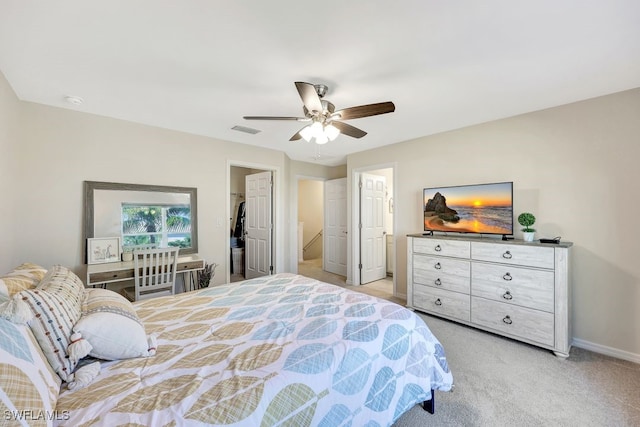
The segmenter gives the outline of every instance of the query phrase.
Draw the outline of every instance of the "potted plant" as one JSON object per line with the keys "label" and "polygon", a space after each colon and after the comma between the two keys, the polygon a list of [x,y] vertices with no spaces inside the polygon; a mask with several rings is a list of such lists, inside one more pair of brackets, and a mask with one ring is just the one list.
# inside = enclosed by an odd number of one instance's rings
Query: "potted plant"
{"label": "potted plant", "polygon": [[535,223],[536,217],[532,214],[527,212],[523,212],[518,217],[518,223],[525,228],[522,229],[523,233],[523,237],[524,241],[529,242],[533,242],[535,233],[536,230],[530,227]]}
{"label": "potted plant", "polygon": [[198,280],[198,288],[200,289],[208,287],[212,278],[214,277],[217,263],[209,264],[205,262],[204,269],[197,272]]}
{"label": "potted plant", "polygon": [[123,246],[122,259],[122,260],[126,262],[133,261],[133,248],[129,246],[130,247],[125,246],[124,248]]}

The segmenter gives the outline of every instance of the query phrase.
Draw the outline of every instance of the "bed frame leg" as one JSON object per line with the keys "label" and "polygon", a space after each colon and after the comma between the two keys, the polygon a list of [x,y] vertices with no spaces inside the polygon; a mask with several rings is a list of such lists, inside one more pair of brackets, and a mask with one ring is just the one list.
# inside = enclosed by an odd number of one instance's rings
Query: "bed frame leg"
{"label": "bed frame leg", "polygon": [[434,390],[431,390],[431,399],[426,401],[422,402],[423,409],[431,414],[434,414],[435,410],[435,394]]}

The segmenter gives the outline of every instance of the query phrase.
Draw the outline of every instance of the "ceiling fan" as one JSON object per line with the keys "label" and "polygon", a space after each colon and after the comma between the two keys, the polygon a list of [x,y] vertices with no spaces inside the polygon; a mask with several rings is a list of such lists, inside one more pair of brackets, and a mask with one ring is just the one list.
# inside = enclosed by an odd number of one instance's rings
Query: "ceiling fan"
{"label": "ceiling fan", "polygon": [[325,85],[302,82],[294,82],[302,101],[304,117],[260,116],[243,116],[247,120],[294,120],[300,122],[311,122],[291,137],[289,141],[295,141],[302,138],[308,141],[313,141],[319,144],[324,144],[335,139],[340,133],[355,138],[361,138],[368,133],[341,120],[355,119],[394,112],[396,106],[391,102],[385,102],[363,105],[343,109],[335,111],[335,105],[323,98],[329,88]]}

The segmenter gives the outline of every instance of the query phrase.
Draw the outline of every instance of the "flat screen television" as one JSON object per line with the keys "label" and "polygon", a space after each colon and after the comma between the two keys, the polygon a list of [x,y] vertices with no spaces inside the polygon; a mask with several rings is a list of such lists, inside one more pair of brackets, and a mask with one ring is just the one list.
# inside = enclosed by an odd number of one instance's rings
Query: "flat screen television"
{"label": "flat screen television", "polygon": [[509,235],[513,234],[513,182],[508,182],[429,188],[423,188],[423,200],[424,230],[428,232],[450,232]]}

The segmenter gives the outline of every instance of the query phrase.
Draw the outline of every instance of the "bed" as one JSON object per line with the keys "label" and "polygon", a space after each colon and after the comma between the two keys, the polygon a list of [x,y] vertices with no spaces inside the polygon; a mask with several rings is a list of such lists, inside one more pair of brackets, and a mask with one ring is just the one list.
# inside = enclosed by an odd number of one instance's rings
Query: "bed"
{"label": "bed", "polygon": [[98,376],[84,388],[70,390],[63,384],[55,405],[53,425],[68,426],[120,425],[175,426],[227,425],[232,426],[312,425],[323,426],[351,425],[372,427],[390,425],[414,405],[431,400],[433,390],[450,391],[453,380],[442,346],[417,314],[394,303],[294,274],[277,274],[272,276],[212,287],[189,293],[151,299],[133,304],[147,332],[157,338],[157,350],[154,356],[102,362]]}

